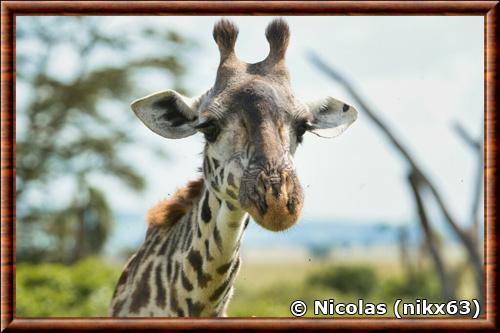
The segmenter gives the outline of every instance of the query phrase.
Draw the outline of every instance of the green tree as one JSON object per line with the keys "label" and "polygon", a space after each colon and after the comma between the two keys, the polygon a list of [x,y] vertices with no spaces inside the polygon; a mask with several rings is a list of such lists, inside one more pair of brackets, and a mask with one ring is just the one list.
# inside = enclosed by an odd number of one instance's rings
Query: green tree
{"label": "green tree", "polygon": [[147,70],[154,70],[171,79],[174,88],[182,91],[186,68],[180,59],[194,44],[172,31],[162,31],[149,27],[133,29],[134,33],[114,33],[105,27],[106,17],[31,17],[18,22],[16,33],[17,52],[16,56],[17,120],[16,134],[17,256],[20,261],[49,261],[72,262],[101,251],[113,225],[113,215],[102,185],[102,178],[117,180],[133,191],[142,191],[145,186],[145,180],[124,156],[123,149],[134,145],[134,139],[128,125],[132,115],[128,105],[139,89],[133,78]]}

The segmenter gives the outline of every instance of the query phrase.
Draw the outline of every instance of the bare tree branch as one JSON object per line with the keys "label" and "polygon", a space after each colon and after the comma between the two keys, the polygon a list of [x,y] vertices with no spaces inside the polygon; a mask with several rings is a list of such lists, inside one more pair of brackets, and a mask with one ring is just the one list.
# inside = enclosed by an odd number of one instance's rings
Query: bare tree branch
{"label": "bare tree branch", "polygon": [[412,174],[418,176],[422,185],[427,187],[441,210],[445,219],[448,224],[458,237],[465,249],[468,255],[474,269],[476,283],[481,304],[484,300],[483,262],[472,237],[460,227],[447,208],[440,194],[432,182],[427,178],[422,170],[407,150],[397,138],[365,100],[357,91],[352,83],[341,74],[323,61],[315,53],[311,53],[309,57],[312,63],[329,77],[343,86],[346,91],[350,94],[365,113],[385,135],[396,149],[404,158],[412,170]]}
{"label": "bare tree branch", "polygon": [[480,139],[476,139],[471,136],[460,123],[456,122],[455,122],[452,127],[455,132],[456,132],[458,136],[462,138],[466,144],[467,144],[474,150],[480,150],[482,149],[481,145],[481,141]]}
{"label": "bare tree branch", "polygon": [[424,232],[426,243],[441,284],[444,299],[449,300],[456,299],[454,284],[447,273],[444,262],[437,248],[435,236],[430,223],[429,222],[420,191],[421,191],[420,186],[421,186],[418,175],[410,172],[408,178],[414,197],[420,224]]}
{"label": "bare tree branch", "polygon": [[[473,195],[471,204],[469,216],[472,226],[472,234],[477,245],[478,244],[479,234],[479,217],[478,215],[482,198],[483,180],[483,144],[482,135],[477,138],[473,138],[465,129],[462,125],[455,121],[453,128],[459,137],[461,137],[464,141],[472,150],[476,155],[476,175],[475,175]],[[484,127],[482,132],[484,134]]]}

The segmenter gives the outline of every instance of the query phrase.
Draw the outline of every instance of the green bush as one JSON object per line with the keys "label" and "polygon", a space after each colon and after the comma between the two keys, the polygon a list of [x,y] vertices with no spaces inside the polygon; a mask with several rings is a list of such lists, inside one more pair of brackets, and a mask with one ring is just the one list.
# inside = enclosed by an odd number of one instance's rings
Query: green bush
{"label": "green bush", "polygon": [[[337,302],[356,302],[359,297],[371,302],[384,302],[391,304],[398,298],[409,300],[417,298],[424,298],[434,301],[438,300],[441,294],[437,278],[431,269],[423,269],[410,279],[399,271],[389,271],[369,266],[336,266],[316,267],[301,266],[299,270],[295,263],[274,270],[270,269],[264,274],[254,267],[249,268],[261,283],[256,283],[255,279],[241,275],[236,284],[234,296],[229,305],[227,313],[231,316],[290,316],[290,305],[293,300],[300,299],[311,305],[315,299],[333,299]],[[83,316],[106,316],[115,284],[121,271],[121,267],[111,265],[97,258],[91,258],[70,266],[58,264],[21,264],[17,266],[16,281],[17,317]],[[300,277],[287,281],[286,277],[292,274]],[[307,315],[312,315],[310,310]]]}
{"label": "green bush", "polygon": [[120,273],[120,268],[112,266],[96,258],[89,258],[71,266],[66,266],[59,264],[42,264],[38,265],[26,264],[18,264],[16,271],[16,315],[20,317],[75,316],[107,316],[110,302],[114,287]]}
{"label": "green bush", "polygon": [[310,275],[307,282],[312,285],[319,285],[337,290],[343,293],[351,293],[363,297],[368,295],[372,290],[377,281],[377,277],[374,269],[368,266],[335,266],[318,271]]}
{"label": "green bush", "polygon": [[395,299],[402,298],[411,299],[424,298],[430,301],[440,301],[442,297],[442,294],[438,279],[432,270],[420,270],[422,271],[415,272],[412,278],[393,277],[385,279],[378,290],[378,293],[389,299]]}

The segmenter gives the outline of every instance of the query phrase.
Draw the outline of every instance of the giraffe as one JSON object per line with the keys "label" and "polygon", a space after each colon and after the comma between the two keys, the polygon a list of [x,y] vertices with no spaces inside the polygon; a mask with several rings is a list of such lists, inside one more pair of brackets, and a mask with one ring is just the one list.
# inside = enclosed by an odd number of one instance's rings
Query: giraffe
{"label": "giraffe", "polygon": [[147,215],[148,228],[144,242],[140,248],[128,261],[117,283],[110,308],[111,316],[191,316],[225,316],[227,306],[233,292],[233,284],[241,263],[239,252],[242,236],[251,218],[262,227],[271,231],[281,231],[290,228],[298,220],[304,201],[303,192],[295,171],[293,157],[306,132],[329,138],[339,135],[357,119],[355,108],[332,97],[328,97],[306,104],[294,96],[285,62],[285,55],[290,36],[288,24],[282,19],[275,19],[267,26],[265,34],[270,46],[269,54],[263,61],[251,64],[242,62],[236,57],[234,49],[238,33],[237,27],[230,21],[223,19],[214,25],[213,36],[219,49],[220,61],[214,86],[197,98],[188,98],[172,90],[161,91],[135,101],[130,105],[139,119],[152,131],[166,138],[179,139],[201,132],[205,140],[200,178],[187,184],[171,197],[151,208]]}

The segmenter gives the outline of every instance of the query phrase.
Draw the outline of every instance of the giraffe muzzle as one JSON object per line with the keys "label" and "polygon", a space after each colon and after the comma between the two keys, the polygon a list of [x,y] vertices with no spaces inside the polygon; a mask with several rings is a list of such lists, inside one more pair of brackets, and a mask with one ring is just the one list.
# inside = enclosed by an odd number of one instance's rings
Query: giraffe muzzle
{"label": "giraffe muzzle", "polygon": [[294,172],[290,170],[279,172],[271,172],[273,173],[262,172],[252,181],[243,177],[240,189],[240,194],[239,198],[243,208],[248,212],[257,223],[266,229],[273,231],[280,231],[288,229],[296,223],[300,215],[303,202],[303,192],[299,182]]}

